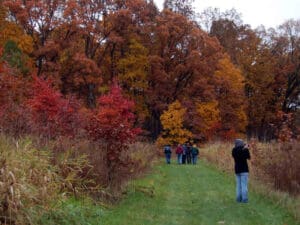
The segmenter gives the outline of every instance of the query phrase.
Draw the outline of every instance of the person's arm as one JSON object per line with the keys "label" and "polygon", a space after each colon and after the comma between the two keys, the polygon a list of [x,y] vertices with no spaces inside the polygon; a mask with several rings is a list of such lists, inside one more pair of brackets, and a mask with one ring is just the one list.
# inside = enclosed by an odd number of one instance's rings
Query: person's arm
{"label": "person's arm", "polygon": [[250,160],[251,158],[249,150],[249,146],[247,144],[244,149],[245,151],[245,158]]}

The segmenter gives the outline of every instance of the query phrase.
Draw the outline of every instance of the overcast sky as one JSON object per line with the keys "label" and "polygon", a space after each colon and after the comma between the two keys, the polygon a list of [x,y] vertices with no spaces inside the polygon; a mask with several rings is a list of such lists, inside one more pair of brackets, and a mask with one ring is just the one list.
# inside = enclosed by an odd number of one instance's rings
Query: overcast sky
{"label": "overcast sky", "polygon": [[[195,12],[202,12],[205,8],[209,7],[218,8],[222,11],[229,9],[235,8],[238,12],[242,14],[242,19],[245,24],[250,24],[253,29],[262,24],[267,27],[276,27],[281,24],[288,19],[294,18],[295,19],[300,19],[300,0],[237,0],[195,0],[194,2]],[[162,7],[164,0],[154,0],[159,8],[162,9]]]}

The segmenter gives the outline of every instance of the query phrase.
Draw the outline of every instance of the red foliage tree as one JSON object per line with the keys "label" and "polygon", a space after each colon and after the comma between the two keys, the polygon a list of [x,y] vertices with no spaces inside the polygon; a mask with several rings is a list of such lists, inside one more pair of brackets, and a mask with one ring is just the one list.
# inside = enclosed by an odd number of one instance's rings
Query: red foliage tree
{"label": "red foliage tree", "polygon": [[141,131],[139,128],[134,128],[135,116],[133,112],[135,106],[134,102],[129,100],[124,97],[121,92],[121,88],[117,85],[112,85],[110,92],[106,95],[101,96],[98,100],[99,108],[95,110],[88,127],[88,131],[93,140],[98,141],[104,141],[107,147],[106,151],[107,151],[106,157],[108,169],[108,178],[111,182],[114,171],[117,169],[117,166],[126,166],[128,162],[122,159],[123,154],[128,148],[128,144],[134,141],[136,137]]}
{"label": "red foliage tree", "polygon": [[39,134],[42,138],[52,139],[56,137],[63,136],[74,136],[77,132],[80,127],[81,117],[79,111],[79,104],[72,99],[66,99],[62,97],[61,93],[53,89],[50,82],[41,79],[35,76],[33,86],[33,93],[32,97],[28,101],[27,106],[29,107],[31,116],[31,127],[33,132]]}

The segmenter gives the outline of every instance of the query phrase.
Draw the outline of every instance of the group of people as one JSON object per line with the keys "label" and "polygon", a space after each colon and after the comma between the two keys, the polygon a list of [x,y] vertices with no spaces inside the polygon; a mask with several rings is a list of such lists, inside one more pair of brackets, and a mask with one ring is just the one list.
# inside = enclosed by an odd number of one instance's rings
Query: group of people
{"label": "group of people", "polygon": [[[177,156],[177,163],[180,164],[195,164],[197,163],[197,159],[199,154],[199,150],[195,144],[193,145],[192,145],[188,143],[186,144],[182,144],[184,145],[178,144],[178,146],[176,148],[175,152]],[[172,148],[171,145],[168,144],[164,146],[164,152],[166,159],[166,163],[169,164],[171,163]]]}

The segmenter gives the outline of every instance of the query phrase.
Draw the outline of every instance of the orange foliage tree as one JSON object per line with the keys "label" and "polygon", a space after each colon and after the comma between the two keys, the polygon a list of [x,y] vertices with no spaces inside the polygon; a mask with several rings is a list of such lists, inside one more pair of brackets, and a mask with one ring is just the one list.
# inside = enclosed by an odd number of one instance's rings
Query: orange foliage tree
{"label": "orange foliage tree", "polygon": [[230,61],[229,57],[225,56],[218,64],[218,68],[215,73],[215,75],[218,80],[216,83],[216,91],[217,99],[219,103],[220,117],[222,126],[220,131],[228,138],[232,138],[227,135],[229,134],[234,137],[235,133],[244,133],[247,125],[246,106],[246,99],[244,93],[244,79],[241,73]]}

